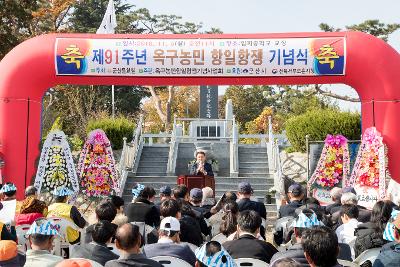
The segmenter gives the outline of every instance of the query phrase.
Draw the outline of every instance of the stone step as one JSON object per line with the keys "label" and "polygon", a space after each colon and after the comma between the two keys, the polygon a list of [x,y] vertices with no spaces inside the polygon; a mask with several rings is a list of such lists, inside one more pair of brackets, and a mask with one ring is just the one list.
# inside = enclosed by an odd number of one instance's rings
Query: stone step
{"label": "stone step", "polygon": [[239,177],[250,177],[248,178],[255,177],[266,177],[270,175],[271,174],[265,173],[255,173],[257,172],[251,173],[240,173],[239,171]]}
{"label": "stone step", "polygon": [[146,173],[141,172],[137,172],[136,175],[139,176],[162,176],[166,175],[166,171],[162,172],[144,172]]}
{"label": "stone step", "polygon": [[240,164],[239,167],[239,173],[251,173],[249,174],[258,173],[267,174],[269,170],[269,168],[265,167],[242,167]]}
{"label": "stone step", "polygon": [[268,161],[268,157],[267,155],[253,154],[239,154],[239,162],[243,161],[247,162],[252,161],[256,161],[258,162],[262,160],[267,162]]}
{"label": "stone step", "polygon": [[264,160],[266,161],[239,161],[239,168],[255,168],[259,167],[268,168],[268,160]]}
{"label": "stone step", "polygon": [[154,160],[150,161],[151,160],[147,161],[142,161],[142,159],[139,163],[139,167],[151,167],[166,166],[166,165],[168,162],[167,160],[163,161],[157,160],[159,161],[152,161]]}
{"label": "stone step", "polygon": [[165,163],[164,166],[152,167],[142,167],[139,163],[139,166],[137,170],[137,173],[166,173],[167,167]]}

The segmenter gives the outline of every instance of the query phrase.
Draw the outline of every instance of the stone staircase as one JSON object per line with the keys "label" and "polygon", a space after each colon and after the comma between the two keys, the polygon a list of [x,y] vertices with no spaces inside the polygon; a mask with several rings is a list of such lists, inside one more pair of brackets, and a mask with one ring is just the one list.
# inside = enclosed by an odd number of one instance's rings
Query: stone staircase
{"label": "stone staircase", "polygon": [[[229,161],[221,156],[229,157],[229,151],[222,151],[230,146],[226,144],[218,144],[216,149],[217,153],[216,157],[219,161],[221,166],[219,174],[215,178],[216,187],[215,194],[217,199],[222,196],[225,191],[237,191],[238,185],[241,181],[246,181],[250,183],[254,190],[254,198],[264,202],[266,193],[273,185],[273,175],[269,174],[267,148],[250,145],[239,145],[239,177],[229,177]],[[153,187],[158,192],[160,187],[167,185],[174,187],[176,183],[177,176],[168,176],[166,173],[168,160],[169,146],[159,144],[151,146],[144,146],[140,157],[136,175],[129,173],[124,190],[123,197],[126,202],[130,202],[132,199],[131,189],[135,183],[139,183]],[[176,173],[187,173],[187,163],[193,158],[194,144],[183,143],[179,145]],[[268,225],[271,225],[276,219],[276,204],[266,204],[268,220]]]}

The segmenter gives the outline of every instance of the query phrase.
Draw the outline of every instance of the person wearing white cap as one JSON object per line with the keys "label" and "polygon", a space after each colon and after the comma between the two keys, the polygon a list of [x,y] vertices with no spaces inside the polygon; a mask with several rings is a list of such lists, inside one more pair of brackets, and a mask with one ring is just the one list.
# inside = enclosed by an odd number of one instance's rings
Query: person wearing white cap
{"label": "person wearing white cap", "polygon": [[216,241],[211,241],[204,244],[204,245],[197,249],[195,253],[196,257],[196,262],[195,267],[235,267],[237,266],[233,259],[226,250],[222,247],[220,243]]}
{"label": "person wearing white cap", "polygon": [[59,235],[58,231],[56,226],[49,221],[43,218],[39,218],[31,226],[25,236],[28,236],[31,247],[26,253],[26,267],[52,267],[64,259],[62,257],[51,254],[51,250],[53,249],[53,241],[55,237]]}
{"label": "person wearing white cap", "polygon": [[161,222],[159,233],[159,238],[158,243],[144,246],[143,251],[146,256],[150,258],[158,256],[170,256],[179,258],[187,262],[193,266],[196,260],[195,256],[193,252],[189,247],[189,246],[183,243],[180,243],[179,235],[180,233],[180,224],[179,220],[173,217],[165,217]]}
{"label": "person wearing white cap", "polygon": [[[56,188],[53,192],[55,199],[55,203],[51,204],[48,208],[48,212],[47,217],[60,217],[65,219],[76,224],[80,228],[84,228],[86,224],[86,221],[76,207],[71,205],[67,204],[68,197],[75,193],[69,189],[65,187]],[[80,233],[68,226],[67,231],[67,241],[72,244],[78,243],[80,239]]]}

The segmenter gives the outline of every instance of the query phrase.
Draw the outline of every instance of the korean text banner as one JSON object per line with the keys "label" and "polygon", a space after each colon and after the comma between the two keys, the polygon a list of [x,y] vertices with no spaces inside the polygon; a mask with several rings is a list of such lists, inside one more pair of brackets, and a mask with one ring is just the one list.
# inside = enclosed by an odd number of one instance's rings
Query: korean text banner
{"label": "korean text banner", "polygon": [[191,77],[213,76],[228,77],[263,76],[306,76],[329,75],[344,75],[346,59],[346,41],[344,37],[337,37],[333,38],[298,38],[276,39],[97,39],[57,38],[56,43],[56,75],[117,76],[137,76],[160,77],[186,76]]}

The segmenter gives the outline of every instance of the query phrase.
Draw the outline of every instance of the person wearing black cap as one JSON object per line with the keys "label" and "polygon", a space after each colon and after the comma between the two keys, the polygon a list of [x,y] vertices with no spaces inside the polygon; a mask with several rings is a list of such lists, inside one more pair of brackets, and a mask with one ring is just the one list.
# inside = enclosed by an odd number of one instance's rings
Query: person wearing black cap
{"label": "person wearing black cap", "polygon": [[238,186],[238,200],[239,212],[247,210],[253,210],[257,212],[260,216],[262,218],[266,219],[266,210],[264,204],[260,202],[252,201],[250,198],[253,193],[253,190],[249,182],[240,182]]}
{"label": "person wearing black cap", "polygon": [[160,214],[160,209],[161,203],[167,200],[170,200],[171,198],[172,190],[170,186],[162,186],[159,191],[159,195],[160,201],[155,204],[155,206],[157,209]]}
{"label": "person wearing black cap", "polygon": [[199,212],[204,215],[207,211],[207,209],[206,209],[201,206],[203,194],[202,190],[199,188],[194,188],[190,190],[190,199],[189,203],[191,204],[192,208],[193,209]]}
{"label": "person wearing black cap", "polygon": [[296,215],[296,209],[303,205],[302,201],[304,197],[304,190],[302,186],[300,184],[294,183],[289,187],[288,191],[289,203],[286,205],[281,206],[279,210],[279,218],[287,217],[290,216],[295,217]]}

